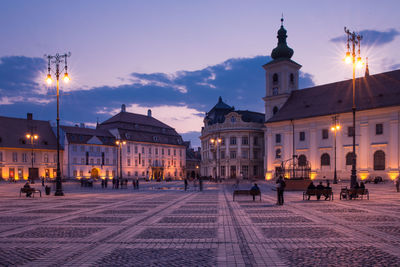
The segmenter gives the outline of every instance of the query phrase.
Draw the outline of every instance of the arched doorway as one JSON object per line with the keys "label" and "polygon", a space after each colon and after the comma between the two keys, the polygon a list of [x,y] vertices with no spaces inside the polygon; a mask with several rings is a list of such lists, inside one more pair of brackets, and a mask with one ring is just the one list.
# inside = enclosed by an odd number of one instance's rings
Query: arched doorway
{"label": "arched doorway", "polygon": [[91,178],[96,179],[100,178],[99,177],[99,170],[97,168],[93,168],[91,171]]}

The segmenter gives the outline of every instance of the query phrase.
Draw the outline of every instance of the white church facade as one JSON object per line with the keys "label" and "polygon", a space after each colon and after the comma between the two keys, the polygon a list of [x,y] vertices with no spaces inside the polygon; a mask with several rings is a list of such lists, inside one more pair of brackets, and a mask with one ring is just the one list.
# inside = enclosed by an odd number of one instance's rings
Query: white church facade
{"label": "white church facade", "polygon": [[[283,161],[291,159],[294,155],[299,159],[307,159],[311,167],[311,178],[332,180],[336,164],[337,177],[342,180],[349,180],[352,166],[352,136],[353,132],[352,121],[352,79],[298,90],[299,71],[302,66],[292,60],[293,50],[286,45],[286,31],[282,24],[278,32],[278,45],[272,52],[271,56],[273,60],[263,66],[266,73],[265,116],[264,139],[265,143],[264,171],[266,179],[273,179]],[[400,112],[400,70],[373,75],[369,75],[367,70],[365,77],[356,78],[355,100],[356,104],[356,159],[357,179],[362,180],[379,176],[385,179],[394,179],[399,176],[400,154],[400,126],[399,122]]]}

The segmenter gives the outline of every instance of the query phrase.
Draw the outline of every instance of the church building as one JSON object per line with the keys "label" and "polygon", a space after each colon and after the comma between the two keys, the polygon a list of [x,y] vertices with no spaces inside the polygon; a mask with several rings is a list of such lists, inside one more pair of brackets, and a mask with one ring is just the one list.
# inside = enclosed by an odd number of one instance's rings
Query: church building
{"label": "church building", "polygon": [[352,80],[346,80],[299,90],[299,71],[302,66],[291,59],[294,52],[287,44],[287,32],[282,23],[278,33],[278,46],[272,50],[271,56],[273,60],[263,66],[266,75],[265,100],[265,121],[264,136],[265,142],[264,171],[266,179],[273,179],[278,172],[282,163],[295,157],[299,161],[310,163],[311,178],[332,180],[336,166],[338,180],[350,180],[353,155],[353,144],[352,137],[355,131],[356,141],[356,167],[358,181],[370,178],[381,177],[385,180],[398,178],[400,159],[400,126],[399,122],[400,110],[400,69],[370,76],[367,69],[364,77],[355,78],[356,128],[354,132],[352,111],[353,91]]}

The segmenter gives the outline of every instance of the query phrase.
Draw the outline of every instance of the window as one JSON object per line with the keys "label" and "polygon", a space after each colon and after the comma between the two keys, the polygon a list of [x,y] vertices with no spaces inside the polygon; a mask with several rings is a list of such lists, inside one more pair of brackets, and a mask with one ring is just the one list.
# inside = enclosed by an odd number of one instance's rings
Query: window
{"label": "window", "polygon": [[148,165],[151,166],[152,162],[152,160],[150,158],[148,161]]}
{"label": "window", "polygon": [[281,143],[281,134],[276,134],[275,137],[276,143]]}
{"label": "window", "polygon": [[243,159],[247,159],[248,157],[248,151],[246,150],[242,150],[242,157]]}
{"label": "window", "polygon": [[353,155],[353,154],[354,153],[350,152],[346,154],[346,165],[352,165]]}
{"label": "window", "polygon": [[253,145],[258,145],[258,137],[254,137],[253,141]]}
{"label": "window", "polygon": [[79,174],[80,172],[80,177],[83,177],[83,171],[81,169],[80,171]]}
{"label": "window", "polygon": [[305,141],[305,132],[303,131],[299,133],[299,140],[301,141]]}
{"label": "window", "polygon": [[161,154],[164,155],[164,148],[161,149]]}
{"label": "window", "polygon": [[383,124],[376,124],[376,135],[382,135],[383,133]]}
{"label": "window", "polygon": [[176,149],[174,149],[174,156],[176,156]]}
{"label": "window", "polygon": [[145,154],[145,149],[146,148],[142,147],[142,154]]}
{"label": "window", "polygon": [[23,179],[23,169],[22,168],[18,168],[18,178]]}
{"label": "window", "polygon": [[44,162],[47,163],[49,162],[48,154],[46,152],[44,155]]}
{"label": "window", "polygon": [[329,133],[328,129],[322,129],[322,139],[328,139],[329,137]]}
{"label": "window", "polygon": [[77,177],[77,170],[74,170],[73,172],[73,176],[76,177]]}
{"label": "window", "polygon": [[258,167],[259,166],[255,165],[253,167],[253,174],[254,176],[258,176]]}
{"label": "window", "polygon": [[248,145],[248,138],[249,137],[246,136],[242,137],[242,145]]}
{"label": "window", "polygon": [[274,106],[273,111],[273,115],[275,115],[278,111],[279,110],[277,106]]}
{"label": "window", "polygon": [[278,87],[274,87],[272,92],[273,96],[279,95],[278,94]]}
{"label": "window", "polygon": [[248,177],[249,172],[248,171],[248,167],[247,165],[243,165],[241,169],[241,174],[243,175],[243,179],[244,178]]}
{"label": "window", "polygon": [[379,150],[374,153],[374,170],[385,170],[385,153],[381,150]]}
{"label": "window", "polygon": [[230,151],[230,158],[232,159],[236,159],[236,151]]}
{"label": "window", "polygon": [[230,137],[230,145],[236,145],[236,137]]}
{"label": "window", "polygon": [[131,166],[131,159],[129,157],[127,160],[127,166]]}
{"label": "window", "polygon": [[354,135],[354,127],[350,126],[348,128],[348,137],[353,137]]}
{"label": "window", "polygon": [[3,160],[3,152],[0,151],[0,162],[4,161]]}
{"label": "window", "polygon": [[220,169],[221,177],[225,177],[226,176],[225,167],[226,166],[221,166]]}
{"label": "window", "polygon": [[27,162],[27,155],[28,154],[24,153],[22,155],[22,162]]}
{"label": "window", "polygon": [[106,170],[106,177],[109,177],[109,170]]}
{"label": "window", "polygon": [[77,146],[75,145],[72,146],[72,151],[75,152],[77,151]]}
{"label": "window", "polygon": [[280,159],[281,157],[281,149],[277,148],[279,149],[276,149],[275,153],[275,157],[276,159]]}
{"label": "window", "polygon": [[168,157],[170,154],[170,149],[168,149]]}
{"label": "window", "polygon": [[224,146],[225,146],[225,138],[221,138],[221,145]]}
{"label": "window", "polygon": [[330,158],[329,154],[325,153],[321,155],[321,166],[330,166]]}
{"label": "window", "polygon": [[158,148],[155,148],[155,154],[158,155]]}
{"label": "window", "polygon": [[17,162],[18,160],[18,156],[17,152],[13,152],[12,155],[13,162]]}
{"label": "window", "polygon": [[258,156],[259,154],[257,150],[254,150],[253,153],[253,157],[254,159],[258,159]]}
{"label": "window", "polygon": [[223,150],[224,151],[220,151],[220,157],[221,159],[225,159],[225,151]]}
{"label": "window", "polygon": [[276,73],[274,73],[273,76],[273,84],[277,84],[279,80],[278,74]]}
{"label": "window", "polygon": [[138,161],[139,160],[135,159],[135,166],[138,166]]}
{"label": "window", "polygon": [[301,154],[298,158],[298,165],[301,166],[306,166],[307,164],[307,160],[306,156],[302,154],[302,156]]}
{"label": "window", "polygon": [[130,145],[127,145],[127,153],[130,153],[131,152]]}
{"label": "window", "polygon": [[235,121],[235,117],[232,116],[231,119],[231,123],[234,123]]}
{"label": "window", "polygon": [[150,146],[148,150],[149,154],[153,153],[152,152],[151,148]]}

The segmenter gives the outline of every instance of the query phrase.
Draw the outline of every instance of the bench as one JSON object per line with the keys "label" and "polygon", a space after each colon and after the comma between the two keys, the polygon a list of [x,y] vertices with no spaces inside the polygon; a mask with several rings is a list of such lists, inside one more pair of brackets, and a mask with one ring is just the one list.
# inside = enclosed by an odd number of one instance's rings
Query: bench
{"label": "bench", "polygon": [[35,196],[35,193],[39,193],[40,195],[40,197],[42,197],[41,195],[41,191],[37,189],[33,188],[21,188],[20,191],[20,196],[21,198],[21,194],[24,193],[24,194],[28,193],[32,193],[33,197]]}
{"label": "bench", "polygon": [[353,189],[342,188],[341,192],[340,193],[340,199],[344,198],[348,200],[359,198],[363,199],[364,195],[366,195],[368,200],[369,200],[369,193],[368,189],[362,188],[351,188]]}
{"label": "bench", "polygon": [[261,192],[259,189],[258,191],[252,190],[234,190],[233,195],[233,201],[235,200],[235,196],[240,195],[260,196],[260,202],[261,200]]}
{"label": "bench", "polygon": [[315,196],[317,197],[318,195],[326,197],[328,197],[328,199],[333,201],[333,194],[332,189],[308,189],[304,192],[303,193],[303,200],[307,199],[308,201],[310,196]]}

